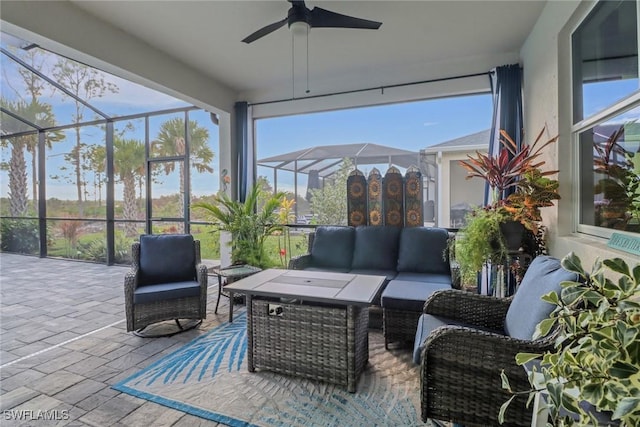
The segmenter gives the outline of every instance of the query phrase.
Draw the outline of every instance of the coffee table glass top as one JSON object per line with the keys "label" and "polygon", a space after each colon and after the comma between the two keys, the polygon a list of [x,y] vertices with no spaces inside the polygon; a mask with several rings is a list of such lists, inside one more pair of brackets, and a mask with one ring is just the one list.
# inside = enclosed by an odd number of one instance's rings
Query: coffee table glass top
{"label": "coffee table glass top", "polygon": [[371,303],[385,280],[384,276],[361,275],[315,271],[269,269],[233,283],[224,288],[230,291],[260,296],[297,298],[302,300],[345,304],[366,305]]}

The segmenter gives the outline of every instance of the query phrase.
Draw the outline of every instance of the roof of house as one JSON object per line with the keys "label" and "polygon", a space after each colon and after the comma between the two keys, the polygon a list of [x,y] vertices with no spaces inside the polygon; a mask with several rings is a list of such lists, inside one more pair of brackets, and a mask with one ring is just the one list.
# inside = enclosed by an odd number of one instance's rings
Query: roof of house
{"label": "roof of house", "polygon": [[447,152],[462,151],[487,150],[489,145],[490,129],[487,129],[482,131],[464,136],[427,147],[421,150],[421,153],[427,153]]}

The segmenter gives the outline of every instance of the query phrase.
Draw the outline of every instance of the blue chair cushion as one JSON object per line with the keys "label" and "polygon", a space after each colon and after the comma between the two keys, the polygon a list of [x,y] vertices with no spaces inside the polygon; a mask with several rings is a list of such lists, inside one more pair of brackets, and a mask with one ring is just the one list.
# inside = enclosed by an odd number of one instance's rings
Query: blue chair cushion
{"label": "blue chair cushion", "polygon": [[413,362],[420,365],[422,353],[427,338],[432,331],[439,327],[454,324],[452,320],[445,318],[428,314],[423,314],[419,318],[415,337],[413,355]]}
{"label": "blue chair cushion", "polygon": [[559,293],[561,289],[560,285],[561,281],[575,281],[579,279],[578,275],[565,270],[558,259],[548,256],[538,256],[532,261],[525,274],[522,281],[517,290],[507,312],[505,322],[505,332],[511,337],[526,340],[532,339],[537,324],[549,316],[554,307],[552,304],[542,301],[541,296],[554,290]]}
{"label": "blue chair cushion", "polygon": [[418,273],[404,272],[400,272],[396,277],[397,280],[417,282],[439,283],[446,284],[451,286],[452,282],[451,274]]}
{"label": "blue chair cushion", "polygon": [[170,234],[166,235],[140,235],[140,266],[138,282],[141,285],[189,281],[196,280],[196,256],[193,236],[186,234]]}
{"label": "blue chair cushion", "polygon": [[401,230],[399,227],[383,226],[358,226],[355,231],[355,246],[352,265],[353,270],[369,269],[384,270],[396,270],[397,266],[398,248],[399,235]]}
{"label": "blue chair cushion", "polygon": [[154,302],[180,298],[192,297],[196,297],[200,295],[200,284],[196,281],[184,281],[178,282],[149,285],[138,287],[134,292],[134,304],[154,303]]}
{"label": "blue chair cushion", "polygon": [[311,250],[311,267],[323,267],[341,269],[351,269],[355,235],[355,229],[351,227],[322,226],[317,228],[315,234]]}
{"label": "blue chair cushion", "polygon": [[399,241],[399,254],[397,266],[397,271],[402,272],[430,273],[439,274],[450,274],[450,268],[448,258],[445,258],[449,236],[447,230],[441,228],[427,227],[407,227],[402,229]]}
{"label": "blue chair cushion", "polygon": [[397,280],[391,280],[382,293],[381,304],[384,309],[419,312],[423,310],[424,303],[432,293],[438,290],[447,289],[451,289],[450,285],[439,283],[414,282]]}

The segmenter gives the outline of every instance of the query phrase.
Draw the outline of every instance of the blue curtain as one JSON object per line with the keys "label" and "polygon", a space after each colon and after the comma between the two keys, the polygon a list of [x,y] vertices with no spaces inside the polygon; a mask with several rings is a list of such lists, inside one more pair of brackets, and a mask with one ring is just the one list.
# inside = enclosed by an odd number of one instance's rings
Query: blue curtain
{"label": "blue curtain", "polygon": [[237,160],[237,178],[236,176],[237,188],[236,186],[238,200],[244,202],[248,192],[249,168],[251,167],[249,155],[248,108],[248,102],[237,102],[234,107],[235,117],[235,137],[234,141],[235,149],[235,156]]}
{"label": "blue curtain", "polygon": [[[490,74],[490,80],[493,99],[493,115],[490,139],[489,151],[489,155],[493,156],[497,156],[501,148],[500,139],[500,129],[505,130],[516,143],[519,149],[522,145],[523,129],[522,90],[522,70],[519,64],[513,64],[496,67]],[[489,186],[486,184],[484,202],[486,206],[490,201]],[[500,195],[501,199],[507,197],[509,193]]]}

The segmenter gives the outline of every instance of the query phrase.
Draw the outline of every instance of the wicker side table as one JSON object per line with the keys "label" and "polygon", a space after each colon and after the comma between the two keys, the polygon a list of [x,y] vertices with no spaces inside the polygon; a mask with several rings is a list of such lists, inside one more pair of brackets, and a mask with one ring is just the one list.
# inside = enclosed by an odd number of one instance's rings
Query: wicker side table
{"label": "wicker side table", "polygon": [[218,295],[216,305],[214,312],[216,315],[219,304],[221,295],[228,297],[230,302],[229,313],[229,322],[232,322],[233,318],[233,296],[231,293],[227,294],[223,292],[224,286],[228,284],[262,271],[260,268],[248,265],[234,265],[223,268],[216,267],[210,270],[210,273],[215,274],[218,279]]}

